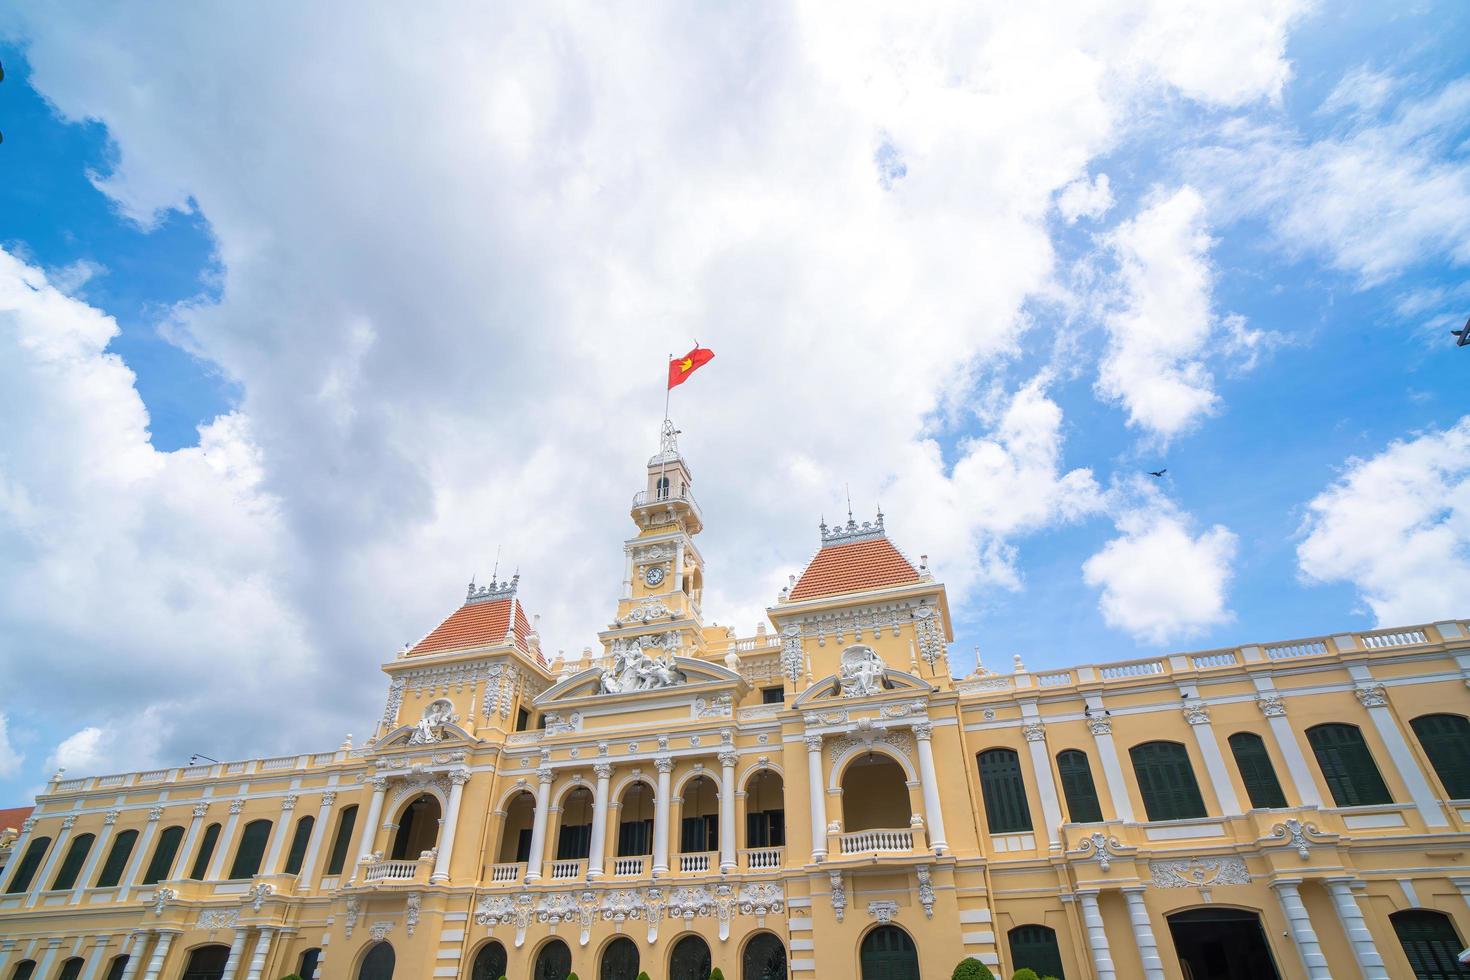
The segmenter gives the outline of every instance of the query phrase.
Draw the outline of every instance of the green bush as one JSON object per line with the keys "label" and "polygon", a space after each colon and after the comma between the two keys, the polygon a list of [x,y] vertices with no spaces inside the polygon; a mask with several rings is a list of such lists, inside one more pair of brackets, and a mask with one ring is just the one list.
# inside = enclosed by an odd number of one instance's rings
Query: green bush
{"label": "green bush", "polygon": [[710,973],[708,980],[724,980],[724,976],[720,968],[716,967]]}
{"label": "green bush", "polygon": [[1035,971],[1029,968],[1023,968],[1013,973],[1012,980],[1041,980]]}
{"label": "green bush", "polygon": [[[579,980],[578,975],[574,972],[568,974],[567,980]],[[501,978],[501,980],[505,980],[505,978]]]}
{"label": "green bush", "polygon": [[636,979],[637,980],[650,980],[648,975],[645,971],[641,971]]}
{"label": "green bush", "polygon": [[304,980],[297,974],[294,973],[283,977],[282,976],[281,980]]}
{"label": "green bush", "polygon": [[994,975],[985,965],[972,958],[966,958],[958,964],[952,974],[951,980],[995,980]]}

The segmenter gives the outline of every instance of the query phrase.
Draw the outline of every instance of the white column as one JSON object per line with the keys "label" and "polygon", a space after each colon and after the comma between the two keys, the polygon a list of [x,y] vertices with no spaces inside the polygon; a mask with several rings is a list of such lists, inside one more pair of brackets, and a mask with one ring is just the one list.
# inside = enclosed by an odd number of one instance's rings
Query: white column
{"label": "white column", "polygon": [[1451,878],[1451,883],[1456,886],[1465,902],[1470,906],[1470,878],[1464,877]]}
{"label": "white column", "polygon": [[1216,737],[1209,719],[1207,706],[1200,702],[1188,702],[1183,709],[1185,718],[1190,724],[1223,815],[1238,815],[1243,813]]}
{"label": "white column", "polygon": [[601,762],[594,764],[596,783],[587,875],[588,880],[600,878],[605,874],[605,842],[609,800],[609,783],[613,768],[610,763]]}
{"label": "white column", "polygon": [[[164,876],[165,881],[181,877],[197,842],[205,818],[210,806],[210,802],[201,802],[193,806],[191,820],[183,840],[171,866]],[[131,880],[125,877],[125,881]]]}
{"label": "white column", "polygon": [[128,957],[121,980],[134,980],[140,969],[144,952],[147,944],[147,932],[135,932],[130,935],[126,947]]}
{"label": "white column", "polygon": [[808,760],[812,845],[812,859],[814,863],[821,863],[827,857],[826,838],[825,793],[822,754],[823,739],[821,735],[808,734],[805,738],[808,754]]}
{"label": "white column", "polygon": [[548,819],[550,790],[554,774],[551,768],[541,768],[538,772],[539,782],[530,849],[528,856],[525,881],[530,884],[540,879]]}
{"label": "white column", "polygon": [[233,846],[235,830],[239,820],[239,815],[245,804],[243,798],[231,801],[227,820],[222,832],[216,842],[216,848],[205,875],[205,881],[220,881],[223,874],[225,863]]}
{"label": "white column", "polygon": [[48,939],[45,952],[39,959],[36,969],[33,974],[36,980],[41,980],[52,976],[52,966],[59,952],[59,947],[63,940],[59,938]]}
{"label": "white column", "polygon": [[1300,953],[1305,966],[1307,980],[1332,980],[1326,959],[1298,890],[1300,879],[1284,879],[1270,883],[1277,892],[1278,898],[1288,921],[1294,944]]}
{"label": "white column", "polygon": [[0,895],[4,894],[10,883],[11,878],[16,874],[30,842],[33,830],[36,823],[36,818],[29,817],[22,823],[20,835],[12,845],[11,858],[5,867],[0,870]]}
{"label": "white column", "polygon": [[1083,919],[1092,953],[1096,980],[1117,980],[1106,933],[1098,902],[1098,893],[1094,890],[1077,892],[1077,896],[1082,908]]}
{"label": "white column", "polygon": [[666,758],[655,759],[655,765],[658,773],[655,808],[652,875],[658,876],[668,873],[669,833],[669,825],[671,794],[670,784],[673,760]]}
{"label": "white column", "polygon": [[358,859],[358,863],[368,860],[373,853],[388,782],[387,778],[379,776],[369,780],[373,788],[373,794],[369,802],[369,807],[363,828]]}
{"label": "white column", "polygon": [[1277,745],[1285,761],[1290,778],[1296,789],[1296,795],[1302,806],[1322,808],[1323,802],[1296,735],[1286,717],[1286,708],[1282,697],[1274,693],[1264,692],[1257,696],[1256,703],[1266,717]]}
{"label": "white column", "polygon": [[329,789],[323,795],[308,847],[298,877],[298,885],[312,886],[315,882],[316,866],[322,843],[331,831],[331,817],[337,793]]}
{"label": "white column", "polygon": [[1028,745],[1034,777],[1037,783],[1049,845],[1054,848],[1061,848],[1060,827],[1063,820],[1056,784],[1054,778],[1043,725],[1037,720],[1023,726],[1023,733]]}
{"label": "white column", "polygon": [[1409,747],[1397,722],[1388,706],[1386,692],[1382,686],[1377,684],[1366,687],[1359,687],[1355,693],[1368,712],[1387,748],[1395,768],[1404,781],[1415,804],[1427,826],[1438,827],[1448,826],[1448,820],[1417,759]]}
{"label": "white column", "polygon": [[[107,951],[111,943],[111,937],[107,935],[97,935],[94,944],[87,956],[87,963],[80,976],[80,980],[95,980],[101,967],[107,960]],[[4,964],[0,962],[0,970],[3,970]]]}
{"label": "white column", "polygon": [[441,825],[438,837],[437,852],[434,868],[430,879],[431,883],[444,883],[450,880],[449,873],[464,785],[470,777],[470,771],[466,768],[459,768],[448,773],[451,782],[447,811]]}
{"label": "white column", "polygon": [[240,927],[235,929],[226,963],[222,975],[222,980],[234,980],[238,973],[239,965],[248,936],[248,928]]}
{"label": "white column", "polygon": [[144,975],[144,980],[159,980],[169,950],[176,934],[172,932],[161,932],[158,939]]}
{"label": "white column", "polygon": [[102,831],[96,838],[83,867],[76,881],[68,904],[76,904],[80,901],[84,892],[90,885],[99,860],[111,841],[115,824],[121,811],[114,809],[106,812]]}
{"label": "white column", "polygon": [[720,873],[727,873],[734,870],[737,866],[736,856],[735,771],[738,755],[732,751],[720,753],[719,758],[722,767],[721,776],[719,825],[720,835]]}
{"label": "white column", "polygon": [[1145,900],[1143,885],[1121,889],[1127,903],[1135,942],[1139,949],[1145,980],[1165,980],[1165,974]]}
{"label": "white column", "polygon": [[143,872],[144,864],[163,813],[163,807],[155,807],[150,809],[147,822],[138,839],[137,846],[121,879],[117,901],[122,902],[127,900],[132,889],[136,887]]}
{"label": "white column", "polygon": [[31,883],[26,904],[28,908],[35,905],[41,892],[49,888],[57,864],[66,849],[77,816],[66,816],[62,821],[60,831],[49,852],[38,875]]}
{"label": "white column", "polygon": [[246,980],[261,980],[272,943],[274,931],[271,927],[262,927],[248,969]]}
{"label": "white column", "polygon": [[1368,929],[1362,912],[1353,893],[1352,878],[1331,878],[1324,881],[1332,897],[1343,929],[1351,944],[1355,958],[1365,980],[1391,980],[1371,934]]}
{"label": "white column", "polygon": [[1096,716],[1103,710],[1100,702],[1093,705],[1090,698],[1088,704],[1095,716],[1088,719],[1088,726],[1095,740],[1098,758],[1104,773],[1116,819],[1126,822],[1133,822],[1135,818],[1128,792],[1128,785],[1112,735],[1112,724],[1110,718]]}
{"label": "white column", "polygon": [[280,856],[287,838],[292,836],[292,818],[298,797],[293,794],[284,797],[281,804],[281,815],[272,830],[266,856],[259,872],[262,875],[276,875],[280,868]]}
{"label": "white column", "polygon": [[916,740],[922,794],[925,811],[924,815],[931,849],[941,856],[947,848],[947,844],[938,785],[938,780],[932,750],[932,726],[928,721],[914,725],[912,730]]}

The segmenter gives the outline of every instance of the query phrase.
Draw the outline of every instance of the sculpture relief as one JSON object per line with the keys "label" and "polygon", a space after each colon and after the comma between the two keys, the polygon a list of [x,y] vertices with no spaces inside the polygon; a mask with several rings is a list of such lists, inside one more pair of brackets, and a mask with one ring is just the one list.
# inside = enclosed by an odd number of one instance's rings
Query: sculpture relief
{"label": "sculpture relief", "polygon": [[842,698],[862,697],[880,693],[883,689],[884,663],[870,647],[858,645],[850,647],[843,652],[838,677]]}
{"label": "sculpture relief", "polygon": [[458,716],[454,713],[452,703],[447,699],[440,698],[433,701],[427,706],[409,739],[409,744],[426,744],[440,741],[450,736],[444,729],[446,725],[458,722]]}
{"label": "sculpture relief", "polygon": [[687,677],[676,667],[672,651],[660,658],[652,657],[643,652],[643,646],[658,647],[657,641],[641,645],[638,639],[651,640],[655,638],[645,637],[632,640],[625,645],[614,643],[614,658],[612,666],[601,671],[600,692],[615,694],[666,688],[684,683]]}

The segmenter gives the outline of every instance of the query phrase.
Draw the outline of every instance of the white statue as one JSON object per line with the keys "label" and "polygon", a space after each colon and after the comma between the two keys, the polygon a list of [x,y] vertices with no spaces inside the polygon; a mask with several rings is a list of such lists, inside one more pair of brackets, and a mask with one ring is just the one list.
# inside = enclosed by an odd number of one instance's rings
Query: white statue
{"label": "white statue", "polygon": [[409,740],[409,744],[422,744],[440,741],[445,737],[444,725],[456,723],[457,719],[451,701],[441,698],[432,702],[426,707],[422,716],[416,724],[415,729]]}
{"label": "white statue", "polygon": [[601,672],[600,686],[602,693],[624,693],[656,689],[674,686],[685,682],[685,676],[676,666],[671,651],[660,658],[651,657],[643,651],[643,642],[652,638],[645,637],[633,640],[624,648],[615,648],[613,664]]}
{"label": "white statue", "polygon": [[879,693],[883,690],[884,663],[872,648],[864,645],[856,645],[843,650],[838,677],[842,698],[861,697]]}

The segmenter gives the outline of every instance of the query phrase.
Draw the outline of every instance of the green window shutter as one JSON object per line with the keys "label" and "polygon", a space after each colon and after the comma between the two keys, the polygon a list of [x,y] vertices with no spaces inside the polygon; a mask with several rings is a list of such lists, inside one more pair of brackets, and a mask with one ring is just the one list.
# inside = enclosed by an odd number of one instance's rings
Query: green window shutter
{"label": "green window shutter", "polygon": [[265,819],[250,821],[245,825],[229,875],[230,880],[246,879],[251,878],[259,872],[265,849],[272,827],[272,821]]}
{"label": "green window shutter", "polygon": [[1252,806],[1256,808],[1285,808],[1287,803],[1264,742],[1260,736],[1250,732],[1237,732],[1229,737],[1228,741]]}
{"label": "green window shutter", "polygon": [[137,830],[124,830],[115,837],[110,851],[96,883],[96,888],[115,887],[118,883],[135,846],[139,835]]}
{"label": "green window shutter", "polygon": [[1387,804],[1394,802],[1357,726],[1342,724],[1323,724],[1307,730],[1307,737],[1337,806],[1353,806]]}
{"label": "green window shutter", "polygon": [[356,805],[347,807],[341,812],[326,873],[330,875],[336,875],[342,872],[353,832],[358,809]]}
{"label": "green window shutter", "polygon": [[27,891],[44,855],[51,843],[51,837],[39,837],[31,840],[17,868],[15,875],[7,886],[6,890],[7,894],[23,893]]}
{"label": "green window shutter", "polygon": [[1448,916],[1431,910],[1415,909],[1393,913],[1390,919],[1416,980],[1470,980],[1470,967],[1462,967],[1457,962],[1457,955],[1465,947]]}
{"label": "green window shutter", "polygon": [[160,835],[159,840],[145,873],[142,884],[153,884],[166,878],[171,874],[179,846],[184,835],[184,828],[180,826],[172,826],[165,829]]}
{"label": "green window shutter", "polygon": [[1012,969],[1030,968],[1039,976],[1055,977],[1059,980],[1065,980],[1062,962],[1055,931],[1045,925],[1031,924],[1013,928],[1008,934]]}
{"label": "green window shutter", "polygon": [[1207,813],[1186,748],[1178,742],[1156,741],[1141,744],[1130,748],[1130,756],[1149,821],[1203,818]]}
{"label": "green window shutter", "polygon": [[195,880],[203,880],[209,865],[220,834],[220,823],[211,823],[206,829],[195,861],[191,870],[190,879]]}
{"label": "green window shutter", "polygon": [[311,838],[315,821],[312,816],[308,815],[303,817],[297,822],[284,871],[286,874],[298,875],[301,870],[305,854]]}
{"label": "green window shutter", "polygon": [[977,758],[989,831],[993,834],[1025,832],[1033,829],[1018,754],[1010,749],[992,749],[979,753]]}
{"label": "green window shutter", "polygon": [[95,841],[95,835],[88,833],[73,838],[65,858],[51,886],[51,890],[66,890],[74,887],[78,876],[89,852]]}
{"label": "green window shutter", "polygon": [[1446,714],[1432,714],[1413,719],[1411,725],[1445,790],[1449,799],[1470,799],[1470,721],[1463,716]]}
{"label": "green window shutter", "polygon": [[1101,822],[1103,818],[1087,754],[1082,750],[1068,749],[1058,754],[1056,760],[1070,821],[1076,823]]}

